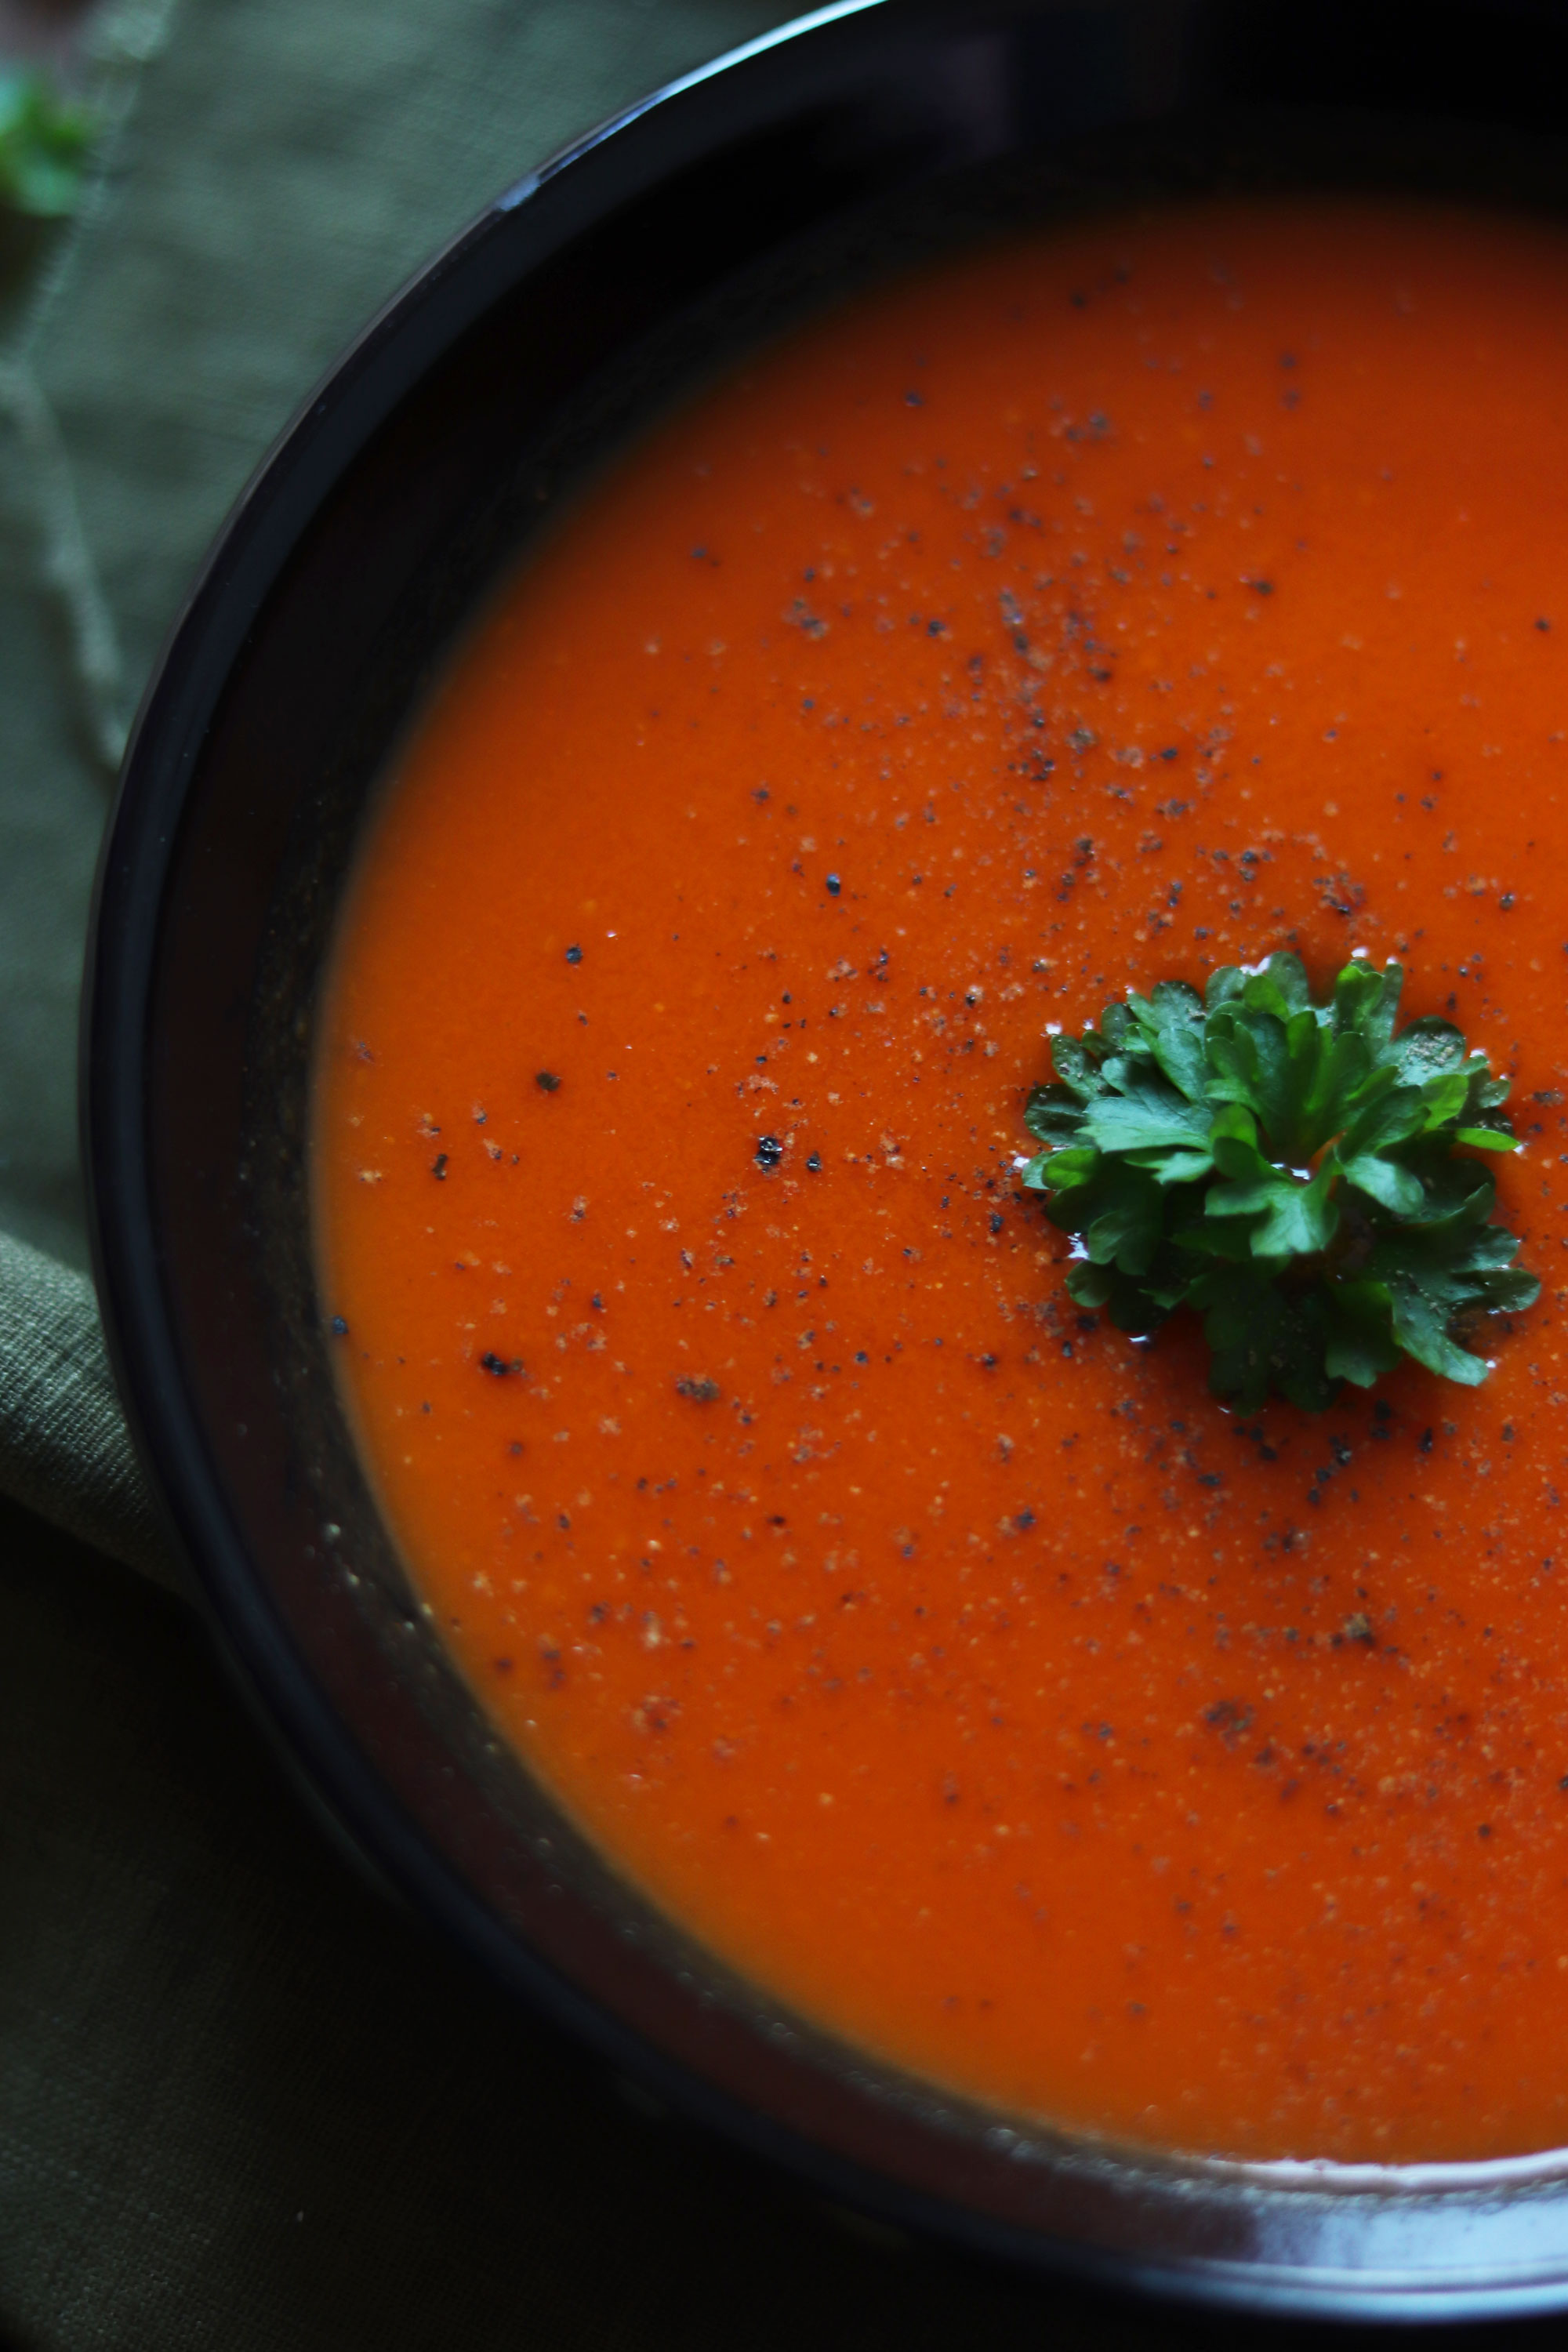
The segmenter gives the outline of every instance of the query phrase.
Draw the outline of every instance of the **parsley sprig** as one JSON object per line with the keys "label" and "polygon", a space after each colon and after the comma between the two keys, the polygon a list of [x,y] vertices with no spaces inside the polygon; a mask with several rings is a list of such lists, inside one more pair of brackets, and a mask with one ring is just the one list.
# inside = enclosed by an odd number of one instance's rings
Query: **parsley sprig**
{"label": "parsley sprig", "polygon": [[0,68],[0,205],[37,218],[59,218],[74,209],[94,128],[87,108],[55,92],[43,76],[29,70]]}
{"label": "parsley sprig", "polygon": [[1528,1307],[1541,1286],[1511,1265],[1520,1243],[1490,1218],[1496,1183],[1484,1163],[1458,1152],[1518,1148],[1502,1106],[1510,1089],[1450,1022],[1428,1016],[1394,1030],[1404,971],[1348,962],[1325,1005],[1314,1002],[1301,961],[1281,951],[1257,967],[1215,969],[1202,995],[1181,981],[1105,1008],[1099,1027],[1052,1042],[1057,1081],[1030,1093],[1026,1124],[1046,1149],[1022,1170],[1022,1183],[1047,1195],[1047,1214],[1081,1245],[1067,1281],[1073,1298],[1132,1334],[1147,1334],[1184,1305],[1204,1316],[1213,1391],[1245,1412],[1258,1410],[1270,1390],[1310,1410],[1325,1407],[1342,1381],[1367,1388],[1407,1356],[1455,1382],[1479,1385],[1489,1367],[1453,1336],[1483,1316]]}

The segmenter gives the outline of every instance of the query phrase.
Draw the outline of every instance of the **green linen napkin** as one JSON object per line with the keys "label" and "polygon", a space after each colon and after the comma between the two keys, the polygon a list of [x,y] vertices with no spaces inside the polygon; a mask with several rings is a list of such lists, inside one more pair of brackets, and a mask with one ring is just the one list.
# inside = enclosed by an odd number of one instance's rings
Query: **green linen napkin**
{"label": "green linen napkin", "polygon": [[78,1270],[0,1231],[0,1461],[4,1491],[66,1531],[176,1591],[179,1587],[121,1413],[90,1282]]}
{"label": "green linen napkin", "polygon": [[77,991],[92,866],[126,719],[203,549],[272,436],[363,318],[489,195],[613,107],[775,19],[775,0],[109,0],[89,61],[107,132],[84,215],[0,296],[0,2340],[27,2352],[403,2352],[404,2347],[851,2347],[901,2352],[1042,2334],[1059,2345],[1175,2343],[1186,2329],[850,2236],[761,2169],[625,2104],[595,2067],[529,2021],[343,1865],[298,1804],[218,1668],[195,1615],[151,1580],[170,1577],[115,1404],[86,1276],[73,1108]]}

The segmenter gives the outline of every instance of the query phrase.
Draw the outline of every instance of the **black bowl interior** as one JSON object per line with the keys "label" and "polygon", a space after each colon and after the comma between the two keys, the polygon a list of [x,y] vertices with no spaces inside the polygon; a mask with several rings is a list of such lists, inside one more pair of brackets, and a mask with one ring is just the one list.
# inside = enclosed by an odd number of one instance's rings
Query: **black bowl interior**
{"label": "black bowl interior", "polygon": [[345,875],[374,793],[410,717],[493,582],[605,455],[726,356],[864,278],[1010,225],[1133,198],[1282,184],[1394,185],[1568,211],[1568,142],[1557,131],[1568,39],[1562,10],[1525,5],[1223,5],[1213,0],[1090,0],[1048,6],[891,4],[788,30],[636,111],[505,195],[371,326],[289,432],[226,527],[169,646],[140,720],[101,869],[85,1027],[87,1137],[100,1293],[143,1453],[241,1675],[312,1786],[363,1848],[501,1977],[689,2108],[847,2199],[1027,2263],[1072,2263],[1157,2289],[1305,2312],[1455,2315],[1568,2305],[1568,2158],[1394,2174],[1138,2157],[1028,2129],[872,2065],[739,1983],[616,1879],[497,1738],[426,1622],[377,1517],[339,1405],[310,1257],[306,1178],[313,1009]]}

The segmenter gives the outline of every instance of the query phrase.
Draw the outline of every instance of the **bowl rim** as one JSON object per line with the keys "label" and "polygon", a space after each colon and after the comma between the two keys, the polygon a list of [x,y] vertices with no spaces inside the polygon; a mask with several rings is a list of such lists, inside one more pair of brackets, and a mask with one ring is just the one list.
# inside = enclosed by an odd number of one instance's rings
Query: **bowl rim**
{"label": "bowl rim", "polygon": [[[179,820],[208,729],[247,636],[278,584],[306,523],[384,424],[469,325],[660,163],[630,153],[639,136],[674,123],[687,108],[846,28],[865,34],[944,24],[971,14],[1005,22],[1062,14],[1075,0],[994,0],[975,13],[948,0],[836,0],[731,48],[621,109],[517,179],[444,245],[378,310],[298,407],[248,478],[195,577],[147,684],[131,735],[95,879],[83,988],[80,1104],[93,1268],[114,1372],[141,1459],[220,1648],[251,1706],[315,1809],[375,1876],[388,1878],[497,1978],[669,2103],[846,2204],[1004,2261],[1188,2302],[1304,2317],[1469,2320],[1568,2308],[1568,2222],[1548,2260],[1477,2265],[1483,2274],[1240,2259],[1196,2251],[1182,2260],[1140,2256],[1028,2229],[868,2170],[693,2073],[525,1948],[409,1817],[302,1663],[253,1561],[201,1437],[159,1260],[147,1131],[148,1019],[159,931]],[[1513,2182],[1544,2188],[1560,2174],[1568,2210],[1568,2155],[1464,2167],[1230,2167],[1250,2191],[1385,2188],[1405,2198],[1473,2191],[1494,2200]],[[1188,0],[1149,0],[1174,17]]]}

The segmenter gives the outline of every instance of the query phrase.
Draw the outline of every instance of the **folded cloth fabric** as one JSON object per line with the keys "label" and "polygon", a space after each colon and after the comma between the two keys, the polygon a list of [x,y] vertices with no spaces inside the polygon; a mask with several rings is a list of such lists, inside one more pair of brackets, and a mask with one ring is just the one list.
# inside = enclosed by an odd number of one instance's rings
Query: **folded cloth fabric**
{"label": "folded cloth fabric", "polygon": [[159,1526],[120,1407],[91,1284],[84,1274],[0,1231],[0,1490],[75,1537],[178,1591],[182,1584]]}

